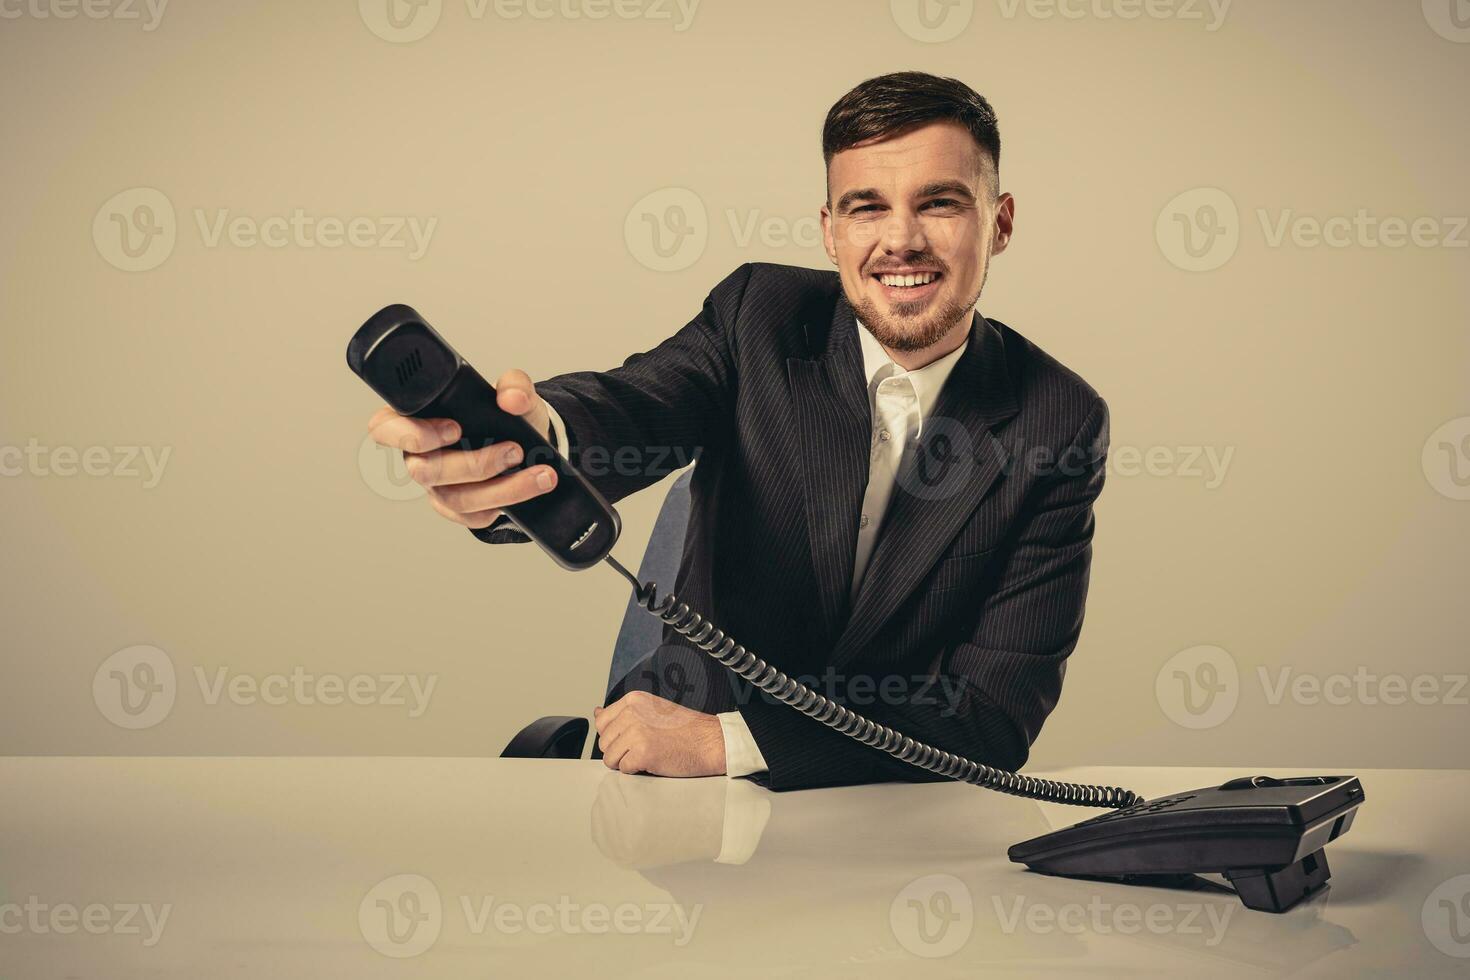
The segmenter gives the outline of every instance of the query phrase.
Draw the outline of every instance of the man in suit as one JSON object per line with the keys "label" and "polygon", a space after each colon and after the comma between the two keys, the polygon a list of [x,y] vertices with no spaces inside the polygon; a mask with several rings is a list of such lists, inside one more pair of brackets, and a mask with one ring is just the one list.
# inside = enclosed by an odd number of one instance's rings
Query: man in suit
{"label": "man in suit", "polygon": [[[571,372],[534,385],[523,372],[509,371],[496,382],[500,407],[523,416],[558,445],[610,502],[651,485],[697,454],[683,555],[675,593],[766,661],[867,717],[931,745],[1001,768],[1018,769],[1059,696],[1066,662],[1079,637],[1087,589],[1095,501],[1102,487],[1109,420],[1106,405],[1088,384],[1009,327],[976,311],[992,257],[1004,251],[1013,232],[1014,200],[999,190],[999,137],[994,112],[984,98],[957,80],[906,71],[864,81],[831,107],[822,132],[829,193],[820,217],[833,272],[760,263],[742,265],[713,288],[699,313],[672,337],[607,372]],[[606,766],[670,776],[752,775],[774,788],[937,778],[832,731],[734,677],[669,628],[663,645],[618,684],[594,717]],[[409,470],[442,516],[472,528],[492,527],[492,541],[526,541],[500,508],[551,489],[555,471],[537,464],[505,473],[523,459],[515,445],[458,450],[456,426],[402,418],[385,409],[370,424],[378,442],[405,450]]]}

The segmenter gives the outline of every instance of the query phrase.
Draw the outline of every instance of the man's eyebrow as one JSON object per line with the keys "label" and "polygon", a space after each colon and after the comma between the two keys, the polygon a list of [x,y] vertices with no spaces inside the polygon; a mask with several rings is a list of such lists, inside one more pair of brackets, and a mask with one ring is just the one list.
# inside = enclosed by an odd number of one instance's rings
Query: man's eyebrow
{"label": "man's eyebrow", "polygon": [[974,192],[965,184],[957,180],[942,180],[927,184],[920,188],[915,196],[922,198],[944,195],[950,195],[962,198],[970,202],[974,202],[975,198]]}
{"label": "man's eyebrow", "polygon": [[882,200],[882,193],[876,188],[864,188],[852,190],[846,193],[837,201],[837,211],[846,211],[851,205],[861,201]]}
{"label": "man's eyebrow", "polygon": [[[925,198],[945,194],[959,197],[972,204],[975,200],[975,196],[968,186],[958,180],[941,180],[928,183],[919,188],[914,197]],[[850,191],[841,196],[837,203],[836,209],[840,212],[845,212],[850,206],[859,202],[883,200],[882,192],[875,188],[868,187]]]}

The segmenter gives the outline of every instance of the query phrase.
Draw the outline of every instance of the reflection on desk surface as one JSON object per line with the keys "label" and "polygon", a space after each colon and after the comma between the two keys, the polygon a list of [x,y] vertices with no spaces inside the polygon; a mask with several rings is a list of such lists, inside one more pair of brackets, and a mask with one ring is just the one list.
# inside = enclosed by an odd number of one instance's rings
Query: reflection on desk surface
{"label": "reflection on desk surface", "polygon": [[[1089,816],[1089,811],[1024,800],[953,784],[891,784],[773,794],[741,779],[663,779],[610,772],[598,762],[452,759],[0,759],[8,804],[0,813],[5,844],[0,879],[0,976],[479,976],[578,971],[614,976],[675,971],[682,977],[775,971],[814,976],[960,975],[987,967],[1015,974],[1341,976],[1374,971],[1463,976],[1454,922],[1439,926],[1437,894],[1454,910],[1455,876],[1470,873],[1470,851],[1458,829],[1470,786],[1467,773],[1361,772],[1372,796],[1351,836],[1335,845],[1331,888],[1283,916],[1251,912],[1219,884],[1196,878],[1171,888],[1046,877],[1008,862],[1006,846]],[[1235,770],[1108,770],[1108,779],[1150,794],[1218,783]],[[1095,782],[1101,770],[1046,774]]]}

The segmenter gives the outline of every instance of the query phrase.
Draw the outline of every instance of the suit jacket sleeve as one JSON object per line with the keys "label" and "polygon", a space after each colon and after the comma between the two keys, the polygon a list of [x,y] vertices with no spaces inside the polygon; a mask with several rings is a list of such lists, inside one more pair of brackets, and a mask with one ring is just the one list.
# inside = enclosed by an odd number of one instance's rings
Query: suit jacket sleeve
{"label": "suit jacket sleeve", "polygon": [[[939,651],[927,667],[935,682],[927,686],[908,683],[902,697],[877,697],[883,677],[849,672],[834,685],[840,699],[865,716],[930,745],[1003,769],[1018,770],[1060,693],[1065,661],[1079,639],[1087,591],[1094,524],[1093,505],[1102,488],[1108,439],[1108,410],[1099,397],[1053,470],[1036,481],[1025,516],[1008,538],[1006,564],[983,601],[969,638]],[[942,778],[897,760],[798,713],[794,709],[754,691],[740,710],[770,768],[764,781],[775,790],[890,780],[927,781]],[[848,693],[858,679],[866,686],[859,699]]]}
{"label": "suit jacket sleeve", "polygon": [[[561,451],[611,504],[694,462],[704,450],[731,436],[735,380],[733,328],[752,269],[746,263],[717,285],[706,298],[700,312],[678,332],[649,351],[630,355],[621,366],[604,372],[582,371],[560,375],[536,384],[537,392],[563,418],[569,443]],[[503,515],[488,531],[488,543],[518,543],[530,540]]]}

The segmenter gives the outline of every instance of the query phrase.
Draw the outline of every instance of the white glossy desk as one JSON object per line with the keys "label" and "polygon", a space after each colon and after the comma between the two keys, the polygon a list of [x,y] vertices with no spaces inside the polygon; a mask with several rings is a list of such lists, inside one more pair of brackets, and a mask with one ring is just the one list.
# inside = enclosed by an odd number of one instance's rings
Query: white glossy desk
{"label": "white glossy desk", "polygon": [[[1466,976],[1470,971],[1470,853],[1464,828],[1470,773],[1360,770],[1368,798],[1352,830],[1329,848],[1331,889],[1284,915],[1249,912],[1224,890],[1146,888],[1038,876],[1006,861],[1006,846],[1094,812],[1035,803],[952,784],[870,786],[777,794],[723,779],[673,780],[610,773],[598,762],[388,758],[1,758],[0,976],[9,978],[705,976],[1115,975],[1206,976]],[[1147,796],[1211,785],[1248,772],[1298,773],[1260,769],[1079,769],[1045,775],[1128,786]],[[727,796],[755,850],[721,855]]]}

